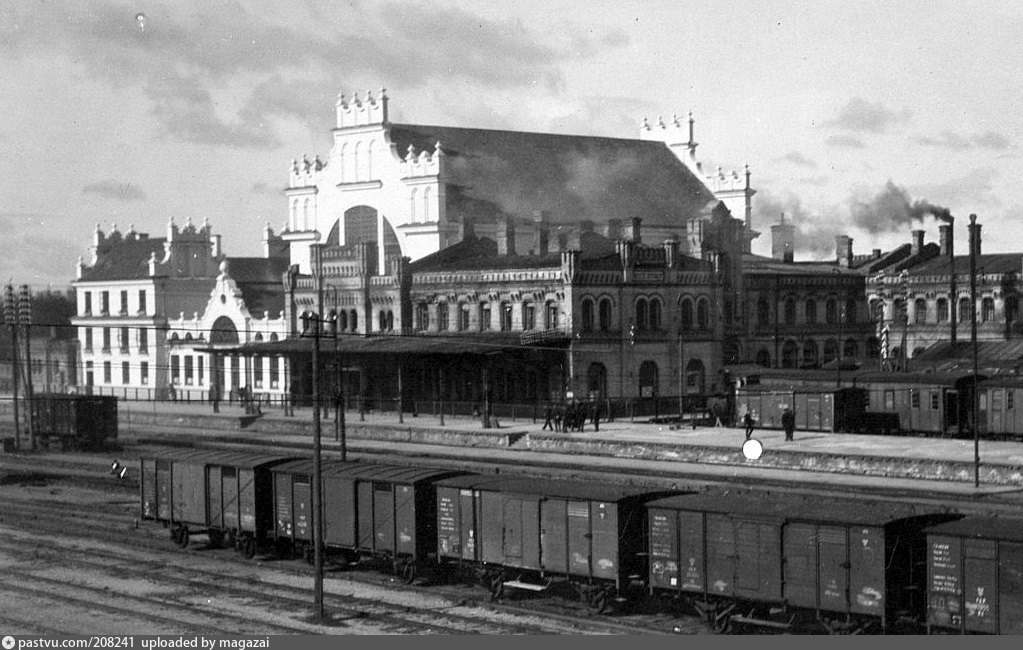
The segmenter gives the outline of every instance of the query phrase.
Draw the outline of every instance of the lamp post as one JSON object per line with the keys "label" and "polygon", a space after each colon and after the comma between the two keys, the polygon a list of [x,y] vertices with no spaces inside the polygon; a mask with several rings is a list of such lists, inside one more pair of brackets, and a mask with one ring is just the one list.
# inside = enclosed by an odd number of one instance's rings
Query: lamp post
{"label": "lamp post", "polygon": [[8,284],[5,289],[4,306],[4,313],[5,323],[11,328],[12,340],[12,375],[13,407],[15,438],[15,447],[20,451],[20,427],[18,391],[19,375],[18,362],[19,354],[17,342],[18,325],[17,302],[12,285]]}
{"label": "lamp post", "polygon": [[319,346],[323,297],[322,246],[315,245],[310,248],[314,258],[312,266],[317,289],[319,313],[302,312],[303,336],[311,335],[313,340],[312,363],[313,420],[314,426],[313,457],[312,513],[314,561],[314,616],[319,620],[324,619],[323,594],[323,570],[322,535],[323,530],[321,458],[321,403],[319,391]]}
{"label": "lamp post", "polygon": [[975,487],[979,489],[980,475],[979,436],[978,418],[979,396],[978,350],[977,329],[977,275],[976,262],[977,252],[980,246],[980,225],[976,223],[977,214],[969,214],[969,258],[971,309],[971,333],[973,364],[974,387],[971,414],[971,426],[973,430],[974,444]]}

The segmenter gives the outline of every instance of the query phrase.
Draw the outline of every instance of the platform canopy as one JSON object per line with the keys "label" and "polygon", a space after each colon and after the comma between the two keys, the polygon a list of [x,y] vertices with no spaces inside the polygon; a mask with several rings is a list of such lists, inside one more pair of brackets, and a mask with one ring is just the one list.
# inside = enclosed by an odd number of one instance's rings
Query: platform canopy
{"label": "platform canopy", "polygon": [[[327,334],[319,338],[319,350],[321,354],[330,355],[336,350],[343,354],[388,354],[485,355],[513,351],[535,350],[542,346],[524,344],[518,334],[513,335],[497,333],[493,334],[476,334],[467,336],[449,335],[388,335],[366,336],[358,334],[342,334],[336,340]],[[269,342],[252,342],[235,346],[209,346],[195,349],[204,352],[248,356],[293,356],[312,353],[315,337],[299,337]]]}

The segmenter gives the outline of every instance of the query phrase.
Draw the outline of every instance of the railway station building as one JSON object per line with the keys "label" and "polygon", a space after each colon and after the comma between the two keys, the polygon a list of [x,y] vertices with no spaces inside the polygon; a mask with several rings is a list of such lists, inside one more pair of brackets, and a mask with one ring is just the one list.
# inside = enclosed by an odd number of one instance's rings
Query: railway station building
{"label": "railway station building", "polygon": [[750,172],[705,174],[696,157],[692,118],[642,122],[639,138],[628,139],[391,123],[386,92],[338,98],[330,154],[292,161],[287,188],[288,222],[280,236],[289,246],[291,267],[284,281],[290,341],[240,348],[234,353],[288,354],[292,363],[295,396],[308,395],[311,341],[302,337],[303,313],[319,314],[322,351],[329,357],[336,346],[349,397],[364,400],[540,401],[560,399],[621,398],[669,399],[724,390],[720,372],[727,355],[734,359],[741,345],[742,260],[752,240]]}

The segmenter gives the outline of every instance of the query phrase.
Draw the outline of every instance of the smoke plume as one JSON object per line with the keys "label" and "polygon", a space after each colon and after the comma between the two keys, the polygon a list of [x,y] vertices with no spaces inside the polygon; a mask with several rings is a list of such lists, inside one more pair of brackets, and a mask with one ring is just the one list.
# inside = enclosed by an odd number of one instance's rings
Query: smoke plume
{"label": "smoke plume", "polygon": [[853,226],[872,234],[902,231],[916,221],[922,220],[925,216],[929,215],[946,222],[951,222],[951,215],[948,208],[932,204],[925,200],[911,201],[908,192],[889,180],[878,194],[866,200],[854,198],[850,205],[850,215]]}

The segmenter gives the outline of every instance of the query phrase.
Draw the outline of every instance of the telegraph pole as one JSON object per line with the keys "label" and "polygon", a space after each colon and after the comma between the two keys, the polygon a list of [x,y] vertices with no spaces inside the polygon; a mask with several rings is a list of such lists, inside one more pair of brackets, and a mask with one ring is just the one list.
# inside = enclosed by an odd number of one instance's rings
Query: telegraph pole
{"label": "telegraph pole", "polygon": [[974,443],[975,487],[979,489],[980,477],[979,432],[978,422],[979,394],[979,380],[977,326],[977,278],[976,259],[980,244],[980,225],[976,224],[977,214],[969,214],[969,256],[970,278],[971,312],[971,333],[973,364],[974,386],[971,413],[971,424],[973,431]]}
{"label": "telegraph pole", "polygon": [[12,341],[12,374],[13,408],[15,436],[15,446],[20,452],[20,427],[18,390],[19,376],[18,360],[19,354],[17,342],[18,319],[17,304],[13,286],[9,284],[5,287],[4,310],[5,323],[11,327]]}

